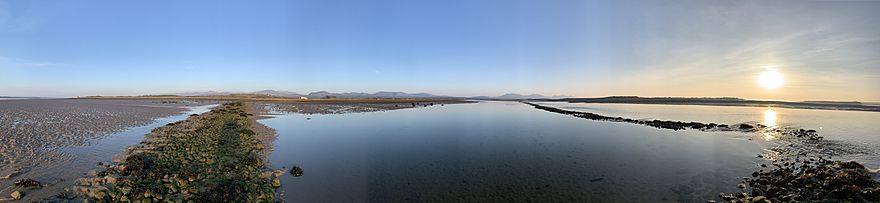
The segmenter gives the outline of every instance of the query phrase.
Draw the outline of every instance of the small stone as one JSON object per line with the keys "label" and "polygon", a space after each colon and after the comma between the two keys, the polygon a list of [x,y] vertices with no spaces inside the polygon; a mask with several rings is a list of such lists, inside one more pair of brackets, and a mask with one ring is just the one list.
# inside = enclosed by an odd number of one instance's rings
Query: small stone
{"label": "small stone", "polygon": [[110,184],[115,184],[117,182],[117,178],[114,176],[109,176],[105,178],[105,183]]}
{"label": "small stone", "polygon": [[762,196],[757,196],[753,198],[752,198],[751,202],[755,203],[759,203],[766,202],[766,197]]}
{"label": "small stone", "polygon": [[273,176],[273,172],[269,171],[264,171],[266,172],[263,172],[258,176],[263,179],[267,179]]}
{"label": "small stone", "polygon": [[18,191],[13,191],[15,192],[11,193],[11,198],[12,196],[13,200],[20,200],[22,198],[23,194],[22,192]]}
{"label": "small stone", "polygon": [[280,179],[276,178],[274,180],[273,178],[271,185],[272,183],[272,187],[277,188],[278,188],[281,186],[281,182]]}

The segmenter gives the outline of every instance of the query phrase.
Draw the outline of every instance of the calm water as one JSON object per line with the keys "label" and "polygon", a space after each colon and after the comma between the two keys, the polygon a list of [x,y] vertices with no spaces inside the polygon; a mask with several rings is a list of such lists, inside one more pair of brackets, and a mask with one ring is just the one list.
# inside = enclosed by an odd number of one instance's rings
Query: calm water
{"label": "calm water", "polygon": [[855,149],[853,154],[842,154],[834,159],[845,160],[857,160],[872,168],[880,168],[880,124],[880,112],[820,110],[760,107],[697,106],[693,105],[662,105],[640,104],[599,104],[577,103],[545,102],[541,104],[570,110],[625,117],[637,119],[649,119],[691,121],[712,122],[729,124],[748,123],[761,123],[770,126],[776,125],[785,127],[814,129],[827,140],[840,143],[849,148]]}
{"label": "calm water", "polygon": [[553,201],[656,202],[692,201],[701,202],[715,198],[719,192],[737,191],[738,177],[747,176],[764,160],[754,157],[771,143],[761,140],[749,141],[744,133],[661,130],[632,124],[592,121],[538,110],[524,104],[509,102],[483,102],[381,112],[335,115],[311,115],[293,114],[281,115],[261,122],[277,130],[278,136],[269,162],[276,168],[298,165],[304,168],[304,177],[284,176],[282,180],[286,200],[303,202],[424,201],[507,201],[512,200]]}

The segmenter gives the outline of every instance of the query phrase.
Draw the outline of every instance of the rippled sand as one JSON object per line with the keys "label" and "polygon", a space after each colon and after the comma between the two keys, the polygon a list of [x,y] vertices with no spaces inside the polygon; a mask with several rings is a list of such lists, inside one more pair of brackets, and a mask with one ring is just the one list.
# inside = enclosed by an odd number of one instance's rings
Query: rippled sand
{"label": "rippled sand", "polygon": [[[6,188],[10,186],[13,181],[24,177],[40,179],[37,177],[30,177],[29,172],[55,165],[61,162],[69,161],[73,158],[61,152],[63,148],[89,145],[98,138],[106,135],[124,130],[130,127],[146,125],[152,123],[155,119],[182,113],[185,109],[176,107],[202,105],[196,102],[148,100],[97,100],[75,99],[35,99],[33,100],[6,100],[0,101],[0,143],[4,143],[0,148],[0,187]],[[0,195],[6,196],[10,191],[4,190]],[[49,170],[65,170],[57,167]]]}

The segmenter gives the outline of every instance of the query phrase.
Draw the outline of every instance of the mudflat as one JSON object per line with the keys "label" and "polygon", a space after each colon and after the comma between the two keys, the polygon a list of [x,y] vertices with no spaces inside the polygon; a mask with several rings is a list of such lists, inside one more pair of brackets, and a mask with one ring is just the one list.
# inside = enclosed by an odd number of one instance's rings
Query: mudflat
{"label": "mudflat", "polygon": [[[4,143],[0,148],[0,187],[9,188],[17,180],[29,178],[42,182],[44,186],[56,182],[63,181],[45,177],[40,174],[54,174],[53,170],[65,170],[64,167],[57,167],[74,159],[62,150],[69,147],[87,146],[104,136],[136,126],[151,124],[155,119],[183,113],[185,109],[177,107],[198,104],[174,101],[118,100],[58,99],[23,99],[21,100],[0,100],[0,142]],[[2,190],[0,195],[7,197],[12,190]],[[34,196],[25,194],[26,199]]]}

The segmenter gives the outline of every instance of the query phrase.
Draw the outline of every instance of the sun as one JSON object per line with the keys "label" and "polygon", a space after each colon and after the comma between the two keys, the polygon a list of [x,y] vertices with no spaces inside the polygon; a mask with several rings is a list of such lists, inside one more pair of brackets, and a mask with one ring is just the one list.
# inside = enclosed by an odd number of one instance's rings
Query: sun
{"label": "sun", "polygon": [[778,88],[784,83],[784,79],[780,73],[774,70],[767,70],[763,72],[762,72],[759,77],[758,82],[762,87],[766,89],[771,90]]}

